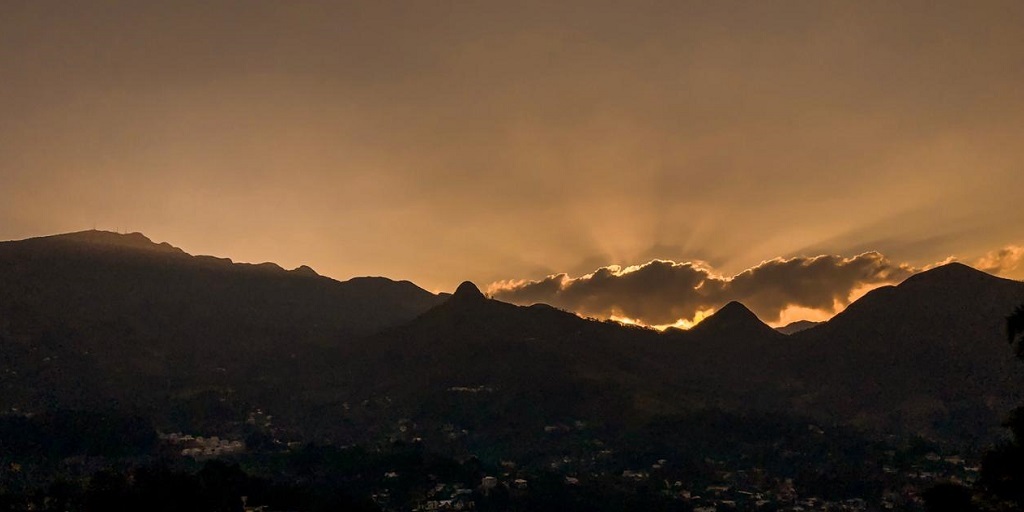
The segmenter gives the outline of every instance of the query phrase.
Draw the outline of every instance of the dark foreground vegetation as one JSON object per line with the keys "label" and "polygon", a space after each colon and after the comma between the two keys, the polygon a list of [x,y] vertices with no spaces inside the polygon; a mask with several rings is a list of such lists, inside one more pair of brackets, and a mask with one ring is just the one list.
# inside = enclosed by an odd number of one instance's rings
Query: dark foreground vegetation
{"label": "dark foreground vegetation", "polygon": [[[109,410],[104,412],[66,411],[29,416],[5,415],[0,421],[0,510],[83,511],[128,510],[182,511],[473,510],[515,511],[720,510],[922,510],[925,497],[937,497],[945,505],[966,487],[936,486],[937,482],[972,482],[978,476],[970,462],[918,437],[898,444],[867,440],[853,432],[823,428],[787,418],[710,411],[660,420],[619,438],[585,426],[558,425],[537,435],[537,451],[515,460],[469,453],[463,438],[432,447],[419,440],[386,440],[374,445],[344,447],[278,439],[275,430],[251,424],[220,436],[160,434],[146,419]],[[987,460],[980,486],[991,471]]]}

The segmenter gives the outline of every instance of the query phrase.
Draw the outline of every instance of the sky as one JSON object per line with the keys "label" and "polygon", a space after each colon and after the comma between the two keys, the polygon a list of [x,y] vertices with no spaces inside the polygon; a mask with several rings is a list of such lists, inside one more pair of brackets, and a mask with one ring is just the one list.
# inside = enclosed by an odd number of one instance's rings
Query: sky
{"label": "sky", "polygon": [[0,1],[0,240],[93,229],[139,232],[189,251],[293,267],[305,264],[338,279],[371,274],[409,280],[431,291],[449,291],[469,279],[496,297],[520,302],[545,301],[588,315],[681,326],[733,299],[742,299],[768,322],[826,318],[869,288],[893,282],[952,257],[1010,278],[1024,278],[1024,129],[1024,1],[607,2],[598,0],[496,2]]}

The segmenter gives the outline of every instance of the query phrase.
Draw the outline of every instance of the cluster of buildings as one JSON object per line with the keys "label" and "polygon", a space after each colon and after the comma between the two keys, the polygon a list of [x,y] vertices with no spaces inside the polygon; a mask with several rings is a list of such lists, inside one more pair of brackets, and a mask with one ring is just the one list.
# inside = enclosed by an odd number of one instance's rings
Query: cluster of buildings
{"label": "cluster of buildings", "polygon": [[417,512],[427,512],[451,510],[474,510],[476,507],[473,490],[465,488],[457,484],[452,485],[442,484],[438,484],[433,488],[428,491],[425,501],[418,507],[413,510]]}
{"label": "cluster of buildings", "polygon": [[239,440],[222,439],[217,436],[204,437],[191,435],[178,432],[167,434],[159,434],[160,440],[167,444],[180,449],[180,455],[186,457],[199,458],[212,458],[245,452],[245,443]]}

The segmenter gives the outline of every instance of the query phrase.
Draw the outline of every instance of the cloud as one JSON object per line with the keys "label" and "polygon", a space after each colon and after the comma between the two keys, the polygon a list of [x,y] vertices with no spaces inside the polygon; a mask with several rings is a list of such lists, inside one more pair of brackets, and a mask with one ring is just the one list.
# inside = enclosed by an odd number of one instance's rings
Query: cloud
{"label": "cloud", "polygon": [[1024,260],[1024,246],[1013,245],[1009,245],[1001,249],[990,252],[976,261],[974,266],[980,270],[994,274],[1000,275],[1007,274],[1017,269]]}
{"label": "cloud", "polygon": [[693,319],[702,312],[720,307],[731,300],[741,301],[767,322],[777,322],[785,309],[795,307],[834,312],[848,304],[852,293],[865,288],[900,282],[917,270],[909,266],[894,263],[878,252],[867,252],[853,257],[823,256],[772,259],[732,276],[719,275],[708,265],[701,262],[680,262],[657,260],[629,267],[611,266],[599,268],[592,273],[574,278],[564,273],[552,275],[540,280],[501,281],[491,284],[487,291],[496,299],[522,304],[546,303],[584,315],[604,318],[625,317],[651,325],[665,325]]}
{"label": "cloud", "polygon": [[906,265],[893,263],[879,252],[868,252],[849,258],[834,256],[819,256],[808,258],[774,259],[742,272],[723,284],[721,300],[740,300],[767,321],[777,321],[781,311],[790,306],[794,306],[833,312],[849,304],[851,293],[867,286],[897,283],[913,274],[916,270]]}

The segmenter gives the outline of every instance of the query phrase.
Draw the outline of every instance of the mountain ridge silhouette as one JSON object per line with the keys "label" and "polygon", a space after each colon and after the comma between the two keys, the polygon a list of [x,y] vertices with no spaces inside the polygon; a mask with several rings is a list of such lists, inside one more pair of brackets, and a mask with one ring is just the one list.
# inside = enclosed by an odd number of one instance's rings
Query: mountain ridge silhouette
{"label": "mountain ridge silhouette", "polygon": [[[368,437],[396,421],[412,420],[428,426],[463,422],[479,432],[479,443],[498,438],[526,441],[534,430],[553,423],[587,421],[627,428],[659,417],[712,407],[740,411],[754,409],[773,414],[797,413],[820,421],[876,430],[983,439],[1024,387],[1002,330],[1005,315],[1024,300],[1024,285],[958,265],[933,268],[901,284],[872,291],[827,322],[787,336],[771,329],[740,303],[730,303],[689,331],[658,331],[587,319],[549,306],[516,306],[485,297],[473,283],[465,282],[451,294],[431,294],[406,281],[367,276],[340,282],[304,270],[286,271],[276,266],[237,264],[154,243],[144,236],[88,233],[0,243],[0,364],[20,371],[18,380],[0,372],[0,409],[68,406],[89,407],[113,401],[152,412],[179,428],[197,420],[192,411],[215,405],[223,422],[252,406],[276,410],[282,422],[309,436]],[[358,415],[341,404],[370,403]],[[493,423],[495,418],[520,418],[510,423]]]}

